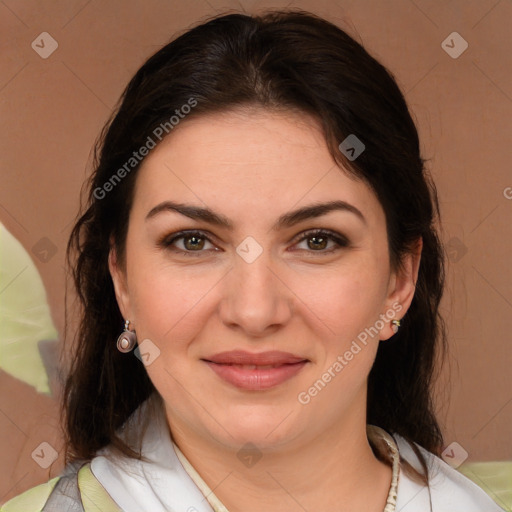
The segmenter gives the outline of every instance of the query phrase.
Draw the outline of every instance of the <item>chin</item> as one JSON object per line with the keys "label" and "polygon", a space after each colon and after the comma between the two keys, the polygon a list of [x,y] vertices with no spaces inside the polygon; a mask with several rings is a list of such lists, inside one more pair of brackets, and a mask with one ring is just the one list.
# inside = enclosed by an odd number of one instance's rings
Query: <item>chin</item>
{"label": "chin", "polygon": [[250,442],[261,449],[275,447],[289,441],[296,436],[299,423],[290,409],[283,406],[275,407],[270,410],[268,406],[257,406],[243,407],[225,416],[219,421],[227,430],[215,428],[225,443],[230,445],[234,448],[238,448]]}

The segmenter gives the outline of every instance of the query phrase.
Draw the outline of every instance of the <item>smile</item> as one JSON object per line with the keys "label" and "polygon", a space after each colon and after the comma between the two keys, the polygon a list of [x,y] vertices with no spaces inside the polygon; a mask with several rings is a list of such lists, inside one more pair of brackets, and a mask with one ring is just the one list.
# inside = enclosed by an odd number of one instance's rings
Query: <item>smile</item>
{"label": "smile", "polygon": [[217,363],[210,361],[205,361],[208,366],[224,381],[240,389],[255,391],[259,391],[269,389],[277,386],[285,382],[298,374],[309,361],[303,360],[298,362],[272,365],[239,364],[229,363]]}

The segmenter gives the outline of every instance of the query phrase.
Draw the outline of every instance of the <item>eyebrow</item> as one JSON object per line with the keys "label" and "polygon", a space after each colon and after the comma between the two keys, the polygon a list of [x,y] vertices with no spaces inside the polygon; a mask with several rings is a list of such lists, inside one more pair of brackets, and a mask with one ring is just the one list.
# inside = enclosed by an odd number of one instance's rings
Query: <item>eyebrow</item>
{"label": "eyebrow", "polygon": [[[366,225],[366,219],[359,209],[349,203],[339,200],[322,203],[317,203],[288,212],[280,217],[271,229],[275,231],[284,228],[291,227],[303,221],[319,217],[333,211],[345,211],[354,214]],[[176,212],[195,220],[201,220],[214,225],[225,228],[232,231],[234,226],[232,222],[226,217],[213,211],[208,208],[169,201],[164,201],[150,210],[146,217],[146,221],[163,212]]]}

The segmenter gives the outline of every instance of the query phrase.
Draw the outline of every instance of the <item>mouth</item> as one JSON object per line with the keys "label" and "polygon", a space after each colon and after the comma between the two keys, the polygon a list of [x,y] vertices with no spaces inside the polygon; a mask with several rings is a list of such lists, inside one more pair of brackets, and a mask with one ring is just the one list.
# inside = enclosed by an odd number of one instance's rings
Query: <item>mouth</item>
{"label": "mouth", "polygon": [[259,391],[273,388],[296,376],[305,367],[309,360],[285,352],[269,352],[257,354],[251,354],[240,350],[215,355],[207,359],[202,359],[222,380],[239,389]]}
{"label": "mouth", "polygon": [[[212,363],[215,364],[222,364],[225,366],[235,366],[238,368],[245,370],[263,370],[272,369],[280,367],[285,365],[263,365],[247,364],[241,365],[243,364],[227,363],[215,363],[211,361],[207,361]],[[284,363],[287,364],[298,364],[296,363]]]}

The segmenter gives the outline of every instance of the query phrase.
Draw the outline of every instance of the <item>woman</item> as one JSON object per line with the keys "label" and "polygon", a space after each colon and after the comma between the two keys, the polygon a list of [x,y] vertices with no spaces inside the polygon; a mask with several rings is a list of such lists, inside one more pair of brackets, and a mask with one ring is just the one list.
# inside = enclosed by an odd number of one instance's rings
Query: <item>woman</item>
{"label": "woman", "polygon": [[[328,22],[305,12],[273,12],[260,17],[230,15],[218,17],[183,34],[149,59],[130,81],[118,110],[101,137],[86,209],[75,226],[67,249],[83,309],[74,362],[65,386],[68,464],[63,475],[29,492],[39,500],[32,510],[259,511],[496,511],[501,510],[483,491],[438,458],[443,442],[432,404],[431,389],[436,361],[446,339],[438,310],[444,279],[442,252],[434,225],[438,214],[436,192],[425,171],[416,130],[403,97],[390,73],[344,32]],[[19,510],[25,494],[5,505],[3,511]]]}

